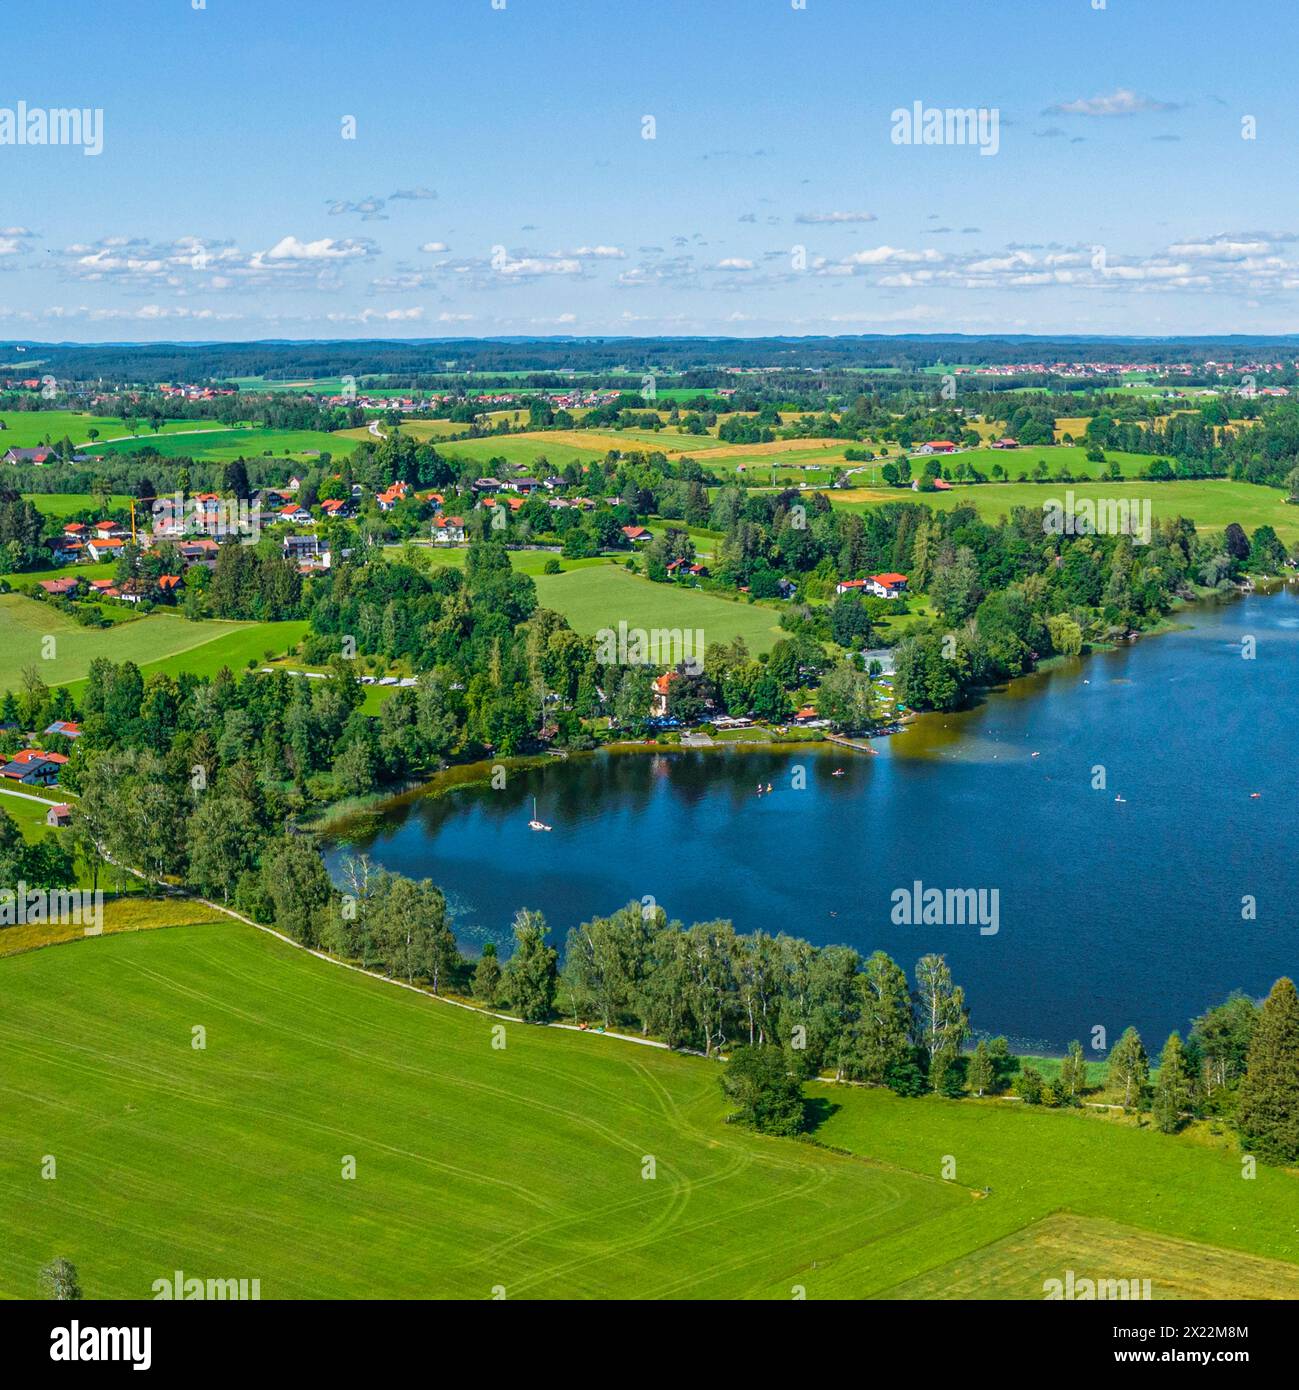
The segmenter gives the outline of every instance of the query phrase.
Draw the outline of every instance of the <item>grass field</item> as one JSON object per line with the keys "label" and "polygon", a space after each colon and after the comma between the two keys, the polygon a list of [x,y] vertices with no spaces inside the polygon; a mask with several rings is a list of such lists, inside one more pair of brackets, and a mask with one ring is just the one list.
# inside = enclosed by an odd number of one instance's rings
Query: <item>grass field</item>
{"label": "grass field", "polygon": [[204,430],[202,436],[191,434],[129,438],[108,445],[102,452],[128,453],[147,444],[166,457],[186,456],[201,460],[228,461],[238,457],[251,458],[269,454],[273,457],[304,460],[324,452],[336,457],[348,455],[355,447],[356,441],[343,435],[318,431],[251,428]]}
{"label": "grass field", "polygon": [[[989,477],[993,467],[999,464],[1012,480],[1017,480],[1022,471],[1031,480],[1040,462],[1046,462],[1049,478],[1064,470],[1077,477],[1101,478],[1112,463],[1119,464],[1124,478],[1130,479],[1139,478],[1154,460],[1155,455],[1140,455],[1114,450],[1105,451],[1105,462],[1088,462],[1085,448],[1060,445],[1028,446],[1013,450],[986,448],[966,450],[944,461],[944,468],[952,467],[962,459]],[[913,476],[919,472],[925,459],[912,459]]]}
{"label": "grass field", "polygon": [[[128,660],[138,663],[145,675],[160,669],[175,674],[184,669],[209,676],[226,664],[238,673],[249,658],[261,659],[266,649],[282,651],[299,641],[308,624],[300,620],[278,623],[195,622],[171,613],[155,613],[106,629],[83,628],[56,607],[16,594],[0,595],[0,640],[7,657],[0,675],[0,691],[20,688],[24,667],[34,664],[47,685],[76,684],[87,675],[92,661],[99,656],[118,663]],[[54,640],[54,655],[48,659],[42,654],[46,637]]]}
{"label": "grass field", "polygon": [[[58,520],[72,515],[77,512],[89,509],[97,511],[101,510],[101,505],[95,497],[88,493],[25,493],[24,497],[34,505],[44,516]],[[130,499],[123,494],[112,494],[106,506],[111,509],[128,507]]]}
{"label": "grass field", "polygon": [[[1280,1260],[1299,1262],[1299,1176],[1259,1165],[1255,1179],[1243,1180],[1240,1157],[1223,1142],[1217,1149],[1191,1136],[1167,1136],[1094,1113],[1050,1111],[1002,1102],[983,1104],[928,1098],[911,1103],[884,1091],[854,1087],[842,1101],[818,1134],[823,1141],[884,1162],[925,1173],[938,1173],[945,1154],[955,1159],[955,1179],[964,1187],[989,1190],[989,1198],[974,1205],[963,1219],[973,1249],[985,1247],[1059,1211]],[[1085,1271],[1073,1258],[1074,1271],[1119,1276],[1133,1272],[1124,1267]],[[1235,1296],[1251,1296],[1243,1285]],[[1139,1273],[1157,1278],[1149,1267]]]}
{"label": "grass field", "polygon": [[[54,411],[0,412],[5,427],[0,432],[0,453],[11,447],[33,447],[48,441],[55,444],[69,437],[74,444],[93,446],[95,453],[108,441],[122,436],[131,439],[129,429],[120,418],[97,416],[71,411]],[[161,434],[165,435],[180,431],[194,431],[220,428],[219,422],[200,420],[176,420],[163,422]],[[137,443],[159,438],[146,427],[142,427]],[[93,429],[98,431],[99,438],[91,442],[88,432]]]}
{"label": "grass field", "polygon": [[556,576],[539,575],[535,581],[540,605],[563,614],[575,631],[588,636],[605,627],[616,631],[621,620],[631,628],[702,629],[706,643],[727,642],[742,634],[752,654],[770,650],[782,634],[775,609],[735,601],[675,584],[657,584],[632,574],[619,565],[606,564]]}
{"label": "grass field", "polygon": [[1200,480],[1164,483],[1108,482],[1024,484],[1017,483],[956,486],[950,492],[919,493],[904,489],[853,489],[830,493],[834,506],[858,510],[892,501],[919,502],[939,510],[972,505],[984,519],[994,522],[1017,506],[1040,508],[1048,498],[1062,504],[1066,487],[1077,501],[1126,498],[1139,503],[1149,498],[1154,518],[1188,517],[1203,531],[1220,531],[1234,520],[1250,531],[1265,523],[1273,526],[1281,539],[1289,544],[1299,540],[1299,508],[1287,504],[1281,491],[1255,484],[1222,480]]}
{"label": "grass field", "polygon": [[[125,898],[109,896],[106,887],[107,873],[101,873],[100,887],[104,892],[102,935],[153,930],[159,928],[209,922],[213,916],[211,909],[191,900],[146,898],[142,893]],[[28,923],[0,929],[0,957],[17,954],[40,947],[78,941],[86,936],[84,923]]]}
{"label": "grass field", "polygon": [[[0,1194],[5,1212],[0,1294],[35,1296],[39,1266],[59,1254],[75,1262],[88,1297],[148,1297],[152,1282],[182,1268],[189,1276],[260,1279],[262,1297],[639,1297],[881,1298],[911,1293],[943,1298],[968,1287],[995,1296],[1041,1297],[1044,1276],[1149,1277],[1163,1296],[1201,1288],[1241,1296],[1293,1292],[1295,1235],[1299,1182],[1269,1169],[1245,1183],[1232,1156],[1087,1117],[973,1102],[910,1101],[856,1088],[811,1087],[835,1108],[822,1133],[860,1157],[728,1127],[714,1063],[587,1034],[503,1023],[504,1049],[491,1046],[495,1021],[337,968],[235,922],[113,933],[0,960],[0,1133]],[[1241,1250],[1253,1258],[1186,1247],[1189,1239]],[[946,1154],[957,1156],[956,1181],[938,1178]],[[58,1177],[42,1179],[42,1154],[55,1156]]]}

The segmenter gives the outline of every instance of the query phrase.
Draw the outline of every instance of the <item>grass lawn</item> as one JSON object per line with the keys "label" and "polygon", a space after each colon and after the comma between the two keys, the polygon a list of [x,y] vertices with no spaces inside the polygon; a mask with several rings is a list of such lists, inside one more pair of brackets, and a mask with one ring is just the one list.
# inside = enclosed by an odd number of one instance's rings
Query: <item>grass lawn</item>
{"label": "grass lawn", "polygon": [[[156,613],[103,629],[81,627],[56,607],[16,594],[0,595],[0,639],[7,658],[0,676],[0,690],[20,688],[23,668],[35,664],[47,685],[74,684],[84,679],[97,656],[116,662],[135,661],[146,676],[158,668],[176,674],[185,669],[209,676],[226,664],[238,673],[250,657],[261,659],[266,649],[281,652],[298,641],[308,625],[302,621],[257,624],[212,621],[194,622],[172,613]],[[42,656],[46,637],[54,638],[54,656]]]}
{"label": "grass lawn", "polygon": [[1225,480],[1199,480],[1162,483],[1138,482],[1110,482],[1022,484],[1017,483],[956,486],[949,492],[919,493],[904,489],[853,489],[830,493],[834,506],[860,510],[890,501],[921,502],[938,510],[971,504],[990,523],[1019,506],[1040,508],[1048,498],[1063,504],[1065,487],[1078,499],[1129,499],[1139,502],[1149,498],[1154,518],[1188,517],[1202,530],[1219,531],[1234,520],[1251,532],[1264,522],[1273,526],[1281,539],[1289,544],[1299,539],[1299,509],[1285,502],[1283,491],[1255,484]]}
{"label": "grass lawn", "polygon": [[728,642],[742,634],[752,654],[770,650],[782,635],[776,609],[735,601],[676,584],[657,584],[626,571],[622,566],[608,563],[557,576],[539,575],[536,580],[539,604],[563,614],[575,631],[588,636],[605,627],[616,631],[621,620],[631,628],[702,629],[705,643]]}
{"label": "grass lawn", "polygon": [[[728,1127],[715,1063],[587,1034],[503,1024],[504,1049],[491,1046],[496,1021],[345,971],[235,922],[114,933],[0,960],[5,1009],[0,1015],[0,1186],[5,1212],[0,1294],[35,1297],[39,1267],[58,1253],[76,1263],[88,1297],[149,1297],[151,1283],[178,1268],[193,1276],[260,1278],[262,1297],[423,1297],[512,1298],[790,1298],[799,1285],[810,1299],[885,1296],[911,1290],[942,1298],[960,1278],[986,1293],[1041,1297],[1040,1279],[1065,1272],[1150,1276],[1158,1288],[1171,1264],[1185,1281],[1188,1240],[1208,1240],[1261,1257],[1293,1258],[1299,1183],[1269,1169],[1245,1183],[1232,1156],[1101,1120],[973,1102],[910,1101],[854,1088],[809,1087],[838,1110],[822,1128],[826,1138],[866,1158]],[[1219,1251],[1194,1253],[1201,1284],[1236,1294],[1294,1291],[1294,1267]],[[1071,1234],[1057,1223],[1061,1211],[1090,1219]],[[957,1181],[940,1180],[940,1163],[955,1154]],[[56,1157],[57,1179],[41,1178],[44,1154]],[[205,1028],[205,1048],[191,1047],[194,1026]]]}
{"label": "grass lawn", "polygon": [[[92,510],[98,513],[106,509],[90,493],[24,493],[24,498],[32,503],[44,516],[55,519],[63,519],[81,511]],[[107,509],[129,508],[130,498],[121,494],[113,494],[107,504]]]}

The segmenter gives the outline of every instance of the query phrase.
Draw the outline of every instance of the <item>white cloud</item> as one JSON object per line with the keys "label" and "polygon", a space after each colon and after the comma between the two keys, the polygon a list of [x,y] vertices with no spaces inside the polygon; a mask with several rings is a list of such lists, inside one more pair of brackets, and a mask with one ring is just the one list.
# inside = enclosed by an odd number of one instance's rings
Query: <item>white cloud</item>
{"label": "white cloud", "polygon": [[799,213],[794,220],[802,224],[843,224],[875,222],[877,218],[875,214],[864,211],[833,211],[825,212]]}
{"label": "white cloud", "polygon": [[1120,88],[1111,93],[1056,104],[1047,108],[1043,114],[1062,114],[1098,117],[1126,116],[1146,112],[1171,112],[1179,109],[1178,104],[1158,101],[1138,94],[1130,88]]}

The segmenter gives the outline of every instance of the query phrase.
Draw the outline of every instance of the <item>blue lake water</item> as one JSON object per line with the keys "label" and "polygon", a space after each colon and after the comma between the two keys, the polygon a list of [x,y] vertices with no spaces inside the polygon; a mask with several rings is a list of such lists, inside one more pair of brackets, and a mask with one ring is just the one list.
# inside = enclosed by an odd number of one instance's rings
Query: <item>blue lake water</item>
{"label": "blue lake water", "polygon": [[[391,869],[436,881],[448,895],[465,948],[508,939],[512,913],[524,904],[544,911],[558,945],[573,924],[648,895],[683,922],[729,917],[739,931],[779,931],[891,954],[909,971],[926,951],[944,952],[965,992],[976,1030],[1009,1035],[1017,1046],[1057,1050],[1101,1024],[1112,1039],[1131,1022],[1152,1048],[1235,987],[1256,995],[1296,968],[1295,776],[1299,741],[1293,705],[1299,671],[1299,597],[1290,589],[1197,608],[1184,629],[1056,667],[1016,683],[960,716],[929,716],[901,735],[877,741],[878,757],[833,748],[594,755],[511,774],[505,789],[478,786],[397,803],[347,847]],[[998,890],[998,931],[982,935],[977,925],[897,925],[891,920],[894,889],[924,887]],[[529,831],[533,795],[551,833]],[[1256,918],[1242,916],[1247,896],[1256,904]]]}

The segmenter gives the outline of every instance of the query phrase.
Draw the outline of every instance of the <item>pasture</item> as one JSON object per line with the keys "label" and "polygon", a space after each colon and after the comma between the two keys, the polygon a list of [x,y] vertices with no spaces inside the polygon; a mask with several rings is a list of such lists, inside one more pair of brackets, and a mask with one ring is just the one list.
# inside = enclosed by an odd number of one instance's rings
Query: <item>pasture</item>
{"label": "pasture", "polygon": [[775,608],[737,601],[674,583],[654,583],[629,572],[619,564],[604,564],[556,576],[538,575],[535,580],[540,605],[561,613],[578,633],[589,636],[606,627],[616,631],[620,621],[632,628],[702,629],[706,643],[728,642],[742,635],[752,654],[770,650],[782,635]]}
{"label": "pasture", "polygon": [[[142,424],[139,435],[133,440],[128,427],[120,417],[108,417],[63,410],[45,411],[14,411],[0,412],[4,427],[0,432],[0,453],[11,447],[33,447],[46,443],[57,443],[69,437],[75,445],[90,447],[97,453],[110,441],[122,438],[138,443],[158,440],[159,436]],[[170,420],[163,423],[161,434],[219,429],[219,422],[200,420]],[[98,431],[98,437],[91,441],[90,430]]]}
{"label": "pasture", "polygon": [[[1294,1292],[1299,1184],[1271,1169],[1244,1183],[1233,1155],[1086,1116],[989,1103],[900,1100],[885,1092],[811,1085],[831,1149],[750,1134],[727,1124],[716,1063],[590,1034],[506,1023],[338,968],[236,922],[210,921],[73,941],[0,959],[0,1122],[9,1141],[0,1151],[6,1238],[0,1246],[0,1295],[35,1297],[39,1267],[58,1253],[75,1262],[88,1297],[148,1298],[153,1281],[181,1268],[190,1276],[260,1279],[262,1297],[728,1298],[948,1297],[964,1286],[987,1296],[1042,1297],[1041,1279],[1065,1272],[1149,1276],[1164,1297],[1202,1288],[1234,1297]],[[956,1180],[939,1177],[944,1154],[956,1157]],[[57,1160],[57,1181],[42,1179],[43,1154]],[[205,1047],[191,1046],[194,1026],[205,1029]]]}
{"label": "pasture", "polygon": [[[963,460],[989,477],[994,466],[1001,465],[1010,480],[1019,480],[1022,473],[1030,480],[1039,474],[1041,464],[1046,464],[1046,476],[1053,477],[1064,470],[1076,477],[1099,478],[1106,475],[1111,463],[1118,463],[1124,479],[1134,479],[1142,476],[1156,456],[1135,454],[1114,450],[1105,451],[1105,462],[1088,462],[1085,448],[1065,445],[1027,446],[1012,450],[985,448],[965,450],[942,460],[946,472]],[[913,477],[920,472],[926,459],[912,457]]]}
{"label": "pasture", "polygon": [[918,493],[907,489],[850,489],[829,494],[835,507],[858,510],[891,502],[919,502],[940,511],[970,505],[987,521],[994,522],[1022,505],[1039,510],[1048,499],[1063,504],[1066,487],[1078,500],[1126,499],[1139,504],[1148,498],[1155,519],[1187,517],[1202,531],[1219,531],[1235,520],[1249,532],[1266,523],[1274,527],[1280,539],[1290,545],[1299,540],[1299,508],[1289,505],[1279,490],[1255,484],[1222,480],[1190,480],[1164,483],[1149,482],[1021,483],[956,486],[949,492]]}
{"label": "pasture", "polygon": [[338,457],[350,454],[356,442],[339,434],[316,431],[241,427],[203,431],[199,433],[129,438],[110,443],[103,452],[128,455],[146,445],[156,449],[163,457],[191,457],[197,460],[227,462],[239,457],[248,458],[267,456],[308,462],[323,453]]}
{"label": "pasture", "polygon": [[[92,660],[102,657],[114,662],[134,661],[146,676],[156,669],[175,675],[184,670],[211,676],[225,664],[237,672],[252,658],[260,660],[267,649],[279,653],[300,640],[307,623],[297,620],[279,623],[194,622],[173,613],[159,612],[123,621],[108,629],[84,628],[57,607],[17,594],[0,595],[0,640],[7,658],[0,676],[0,691],[21,688],[23,668],[34,665],[46,685],[75,685],[87,676]],[[46,639],[53,639],[53,656],[45,657]]]}
{"label": "pasture", "polygon": [[25,493],[24,497],[34,505],[46,517],[56,521],[61,521],[80,512],[93,511],[97,515],[104,510],[129,509],[130,498],[123,494],[112,494],[105,505],[89,493]]}

